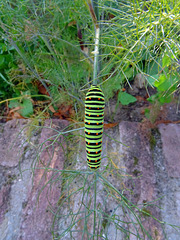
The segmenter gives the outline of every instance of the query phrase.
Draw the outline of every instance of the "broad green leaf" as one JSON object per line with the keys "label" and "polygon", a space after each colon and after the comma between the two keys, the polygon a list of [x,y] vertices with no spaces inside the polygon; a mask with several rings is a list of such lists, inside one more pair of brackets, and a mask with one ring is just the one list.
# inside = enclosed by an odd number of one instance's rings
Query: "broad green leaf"
{"label": "broad green leaf", "polygon": [[146,99],[148,100],[148,101],[152,103],[154,103],[158,98],[158,93],[154,94],[150,97]]}
{"label": "broad green leaf", "polygon": [[168,95],[167,97],[167,93],[166,95],[164,95],[159,98],[159,102],[163,104],[166,103],[170,103],[172,100],[172,95]]}
{"label": "broad green leaf", "polygon": [[172,100],[172,95],[168,93],[159,92],[158,94],[157,92],[157,98],[160,104],[161,102],[162,106],[164,103],[170,103]]}
{"label": "broad green leaf", "polygon": [[25,98],[21,104],[19,105],[23,108],[20,109],[20,114],[24,117],[28,117],[33,114],[33,105],[30,99]]}
{"label": "broad green leaf", "polygon": [[157,59],[155,63],[155,61],[150,61],[152,62],[148,63],[147,68],[147,72],[148,74],[154,76],[152,75],[157,75],[159,71],[159,70],[163,70],[159,68],[161,67],[158,65],[158,62],[161,60]]}
{"label": "broad green leaf", "polygon": [[128,67],[125,71],[124,73],[125,73],[126,78],[130,79],[131,78],[133,77],[133,68],[132,67]]}
{"label": "broad green leaf", "polygon": [[135,97],[125,92],[119,92],[118,97],[119,103],[120,101],[122,105],[128,105],[130,103],[136,102],[137,100]]}
{"label": "broad green leaf", "polygon": [[162,75],[160,76],[158,81],[153,84],[157,87],[158,91],[167,91],[171,86],[172,85],[168,78],[164,75]]}
{"label": "broad green leaf", "polygon": [[14,108],[20,106],[20,104],[18,100],[11,100],[9,104],[9,108]]}
{"label": "broad green leaf", "polygon": [[33,114],[33,105],[30,99],[26,98],[25,98],[21,101],[23,102],[17,101],[19,100],[14,100],[10,101],[9,108],[13,108],[20,107],[22,108],[17,111],[24,117],[28,117]]}
{"label": "broad green leaf", "polygon": [[164,68],[165,67],[169,67],[167,66],[171,65],[171,58],[167,55],[165,55],[162,60],[162,67]]}
{"label": "broad green leaf", "polygon": [[159,77],[159,76],[160,75],[157,74],[147,77],[147,80],[150,85],[155,86],[155,82],[157,82]]}

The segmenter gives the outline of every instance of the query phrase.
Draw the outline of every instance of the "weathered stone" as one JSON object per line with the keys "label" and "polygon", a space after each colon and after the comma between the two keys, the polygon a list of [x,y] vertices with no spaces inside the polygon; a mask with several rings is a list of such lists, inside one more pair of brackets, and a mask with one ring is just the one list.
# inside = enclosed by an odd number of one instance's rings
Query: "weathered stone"
{"label": "weathered stone", "polygon": [[[141,214],[141,220],[143,225],[150,233],[154,238],[155,234],[158,240],[163,240],[162,231],[157,221],[148,216],[148,213],[160,219],[160,213],[159,209],[153,206],[148,206],[148,202],[156,200],[157,196],[155,182],[155,174],[148,136],[139,123],[122,122],[116,127],[105,132],[115,140],[105,137],[103,139],[103,154],[99,177],[96,186],[96,205],[97,209],[94,210],[98,212],[96,219],[98,226],[93,230],[94,217],[93,213],[94,205],[94,199],[95,195],[92,189],[95,186],[93,177],[94,175],[84,169],[87,169],[86,162],[85,147],[83,143],[79,143],[77,164],[78,169],[82,169],[84,172],[76,177],[76,182],[71,182],[69,192],[73,191],[77,194],[72,194],[68,199],[69,203],[65,202],[60,212],[62,216],[59,221],[59,234],[64,240],[77,239],[88,239],[88,234],[96,236],[99,233],[101,237],[106,236],[107,239],[118,240],[125,239],[129,234],[128,230],[138,234],[132,225],[128,223],[130,215],[128,206],[118,193],[113,190],[111,186],[115,187],[122,195],[122,193],[134,204],[139,206],[145,213],[132,209],[137,215]],[[71,225],[73,225],[71,235],[69,231],[64,237],[62,233],[67,231]],[[91,215],[86,216],[86,208],[89,212],[93,211]],[[73,213],[76,218],[76,224],[72,219]],[[138,238],[132,235],[129,236],[131,240]],[[118,140],[129,147],[124,146],[116,141]],[[87,196],[83,194],[89,189]],[[71,210],[71,216],[68,212],[69,207]],[[77,191],[83,187],[83,192]],[[121,231],[121,226],[125,230]],[[135,218],[132,214],[131,219]],[[140,236],[143,233],[139,231]],[[144,239],[148,239],[147,235]],[[65,193],[66,197],[69,194]],[[136,219],[134,221],[137,225]],[[82,177],[84,174],[84,180]]]}
{"label": "weathered stone", "polygon": [[61,182],[57,179],[61,173],[57,174],[57,170],[62,170],[64,165],[64,154],[62,146],[64,146],[63,140],[63,136],[59,135],[56,140],[53,146],[51,144],[54,139],[55,139],[54,135],[58,133],[54,130],[61,130],[68,126],[68,122],[61,120],[62,121],[55,120],[51,121],[47,120],[42,130],[40,137],[39,143],[41,147],[41,152],[39,162],[37,158],[36,168],[34,172],[33,181],[33,187],[29,189],[26,206],[23,211],[22,222],[19,240],[30,240],[34,239],[39,240],[46,240],[52,238],[52,231],[53,215],[51,211],[54,211],[58,202],[60,194]]}
{"label": "weathered stone", "polygon": [[21,158],[23,151],[23,146],[24,142],[22,139],[22,134],[21,130],[22,130],[24,124],[27,124],[27,120],[21,119],[17,120],[8,121],[5,125],[3,129],[0,133],[0,165],[2,166],[9,167],[13,167],[17,166],[21,159]]}
{"label": "weathered stone", "polygon": [[[169,125],[161,125],[159,129],[161,134],[157,132],[153,136],[147,125],[133,122],[122,122],[114,128],[104,131],[111,137],[103,136],[103,146],[102,163],[97,175],[87,169],[84,138],[79,138],[79,133],[68,142],[67,160],[65,163],[64,150],[66,149],[64,137],[58,133],[68,125],[68,121],[56,120],[46,120],[44,126],[37,126],[43,130],[38,132],[28,141],[30,145],[24,145],[26,134],[25,130],[20,133],[18,143],[12,151],[16,153],[18,148],[22,145],[20,166],[23,174],[19,175],[18,162],[13,154],[8,156],[13,158],[13,165],[9,159],[7,164],[1,161],[0,165],[0,178],[2,178],[0,185],[0,235],[2,240],[41,240],[52,239],[52,229],[55,233],[54,239],[59,238],[63,240],[80,239],[86,240],[94,237],[100,239],[122,240],[126,239],[135,240],[139,238],[128,231],[138,234],[144,239],[151,239],[147,236],[143,236],[133,212],[140,218],[143,225],[150,234],[153,240],[164,240],[165,238],[160,224],[147,215],[151,214],[156,218],[171,224],[180,225],[180,194],[179,155],[177,155],[180,135],[179,126]],[[0,139],[10,139],[9,144],[21,128],[26,127],[27,120],[7,122],[2,129]],[[164,225],[164,231],[168,240],[179,240],[180,234],[168,225]],[[138,206],[143,211],[137,211],[131,204]],[[4,143],[2,150],[4,157],[6,153]],[[127,197],[131,202],[126,202],[122,197]],[[96,223],[94,229],[94,214],[96,214]],[[61,176],[61,171],[65,167],[66,171]],[[134,226],[128,222],[137,222]],[[94,210],[94,201],[96,197],[96,205]],[[8,132],[14,129],[12,135]],[[55,224],[52,228],[53,219]],[[96,185],[96,196],[94,191]],[[152,205],[147,204],[151,201]],[[160,200],[154,202],[157,198]]]}
{"label": "weathered stone", "polygon": [[[1,146],[2,155],[6,157],[2,161],[7,160],[7,162],[3,162],[3,166],[1,166],[0,170],[1,182],[1,189],[5,188],[7,190],[3,200],[6,207],[6,210],[1,222],[0,227],[0,235],[2,240],[6,240],[17,239],[18,234],[20,227],[20,220],[22,213],[22,203],[26,195],[27,186],[30,182],[30,177],[29,170],[27,173],[27,169],[30,169],[31,161],[33,160],[29,159],[25,160],[23,155],[25,150],[27,146],[26,137],[26,131],[25,129],[28,123],[28,120],[14,120],[8,122],[2,126],[1,137],[7,141],[7,146],[12,147],[9,150],[12,152],[8,154],[5,150],[5,144],[3,141],[3,147]],[[26,174],[24,174],[23,181],[20,175],[20,171],[19,166],[21,166],[21,170],[24,171],[26,170]],[[17,153],[21,153],[21,161],[19,161],[20,157]]]}
{"label": "weathered stone", "polygon": [[[173,133],[177,126],[168,126],[172,124],[164,125],[164,124],[159,126],[159,133],[155,134],[156,139],[156,144],[153,151],[154,159],[154,165],[156,169],[156,183],[158,190],[160,199],[161,215],[162,220],[166,223],[164,226],[164,231],[168,240],[180,240],[180,231],[179,227],[175,229],[167,224],[171,224],[176,226],[180,226],[180,219],[179,215],[180,203],[179,197],[180,191],[180,179],[176,173],[176,177],[171,177],[169,173],[169,169],[171,165],[170,161],[167,165],[167,159],[165,153],[167,153],[170,146],[170,144],[164,144],[167,137],[166,127],[171,129]],[[178,167],[179,162],[179,158],[176,158],[177,164],[173,161],[172,164],[175,163]],[[161,133],[161,138],[157,137],[157,135]],[[173,137],[170,133],[169,138]],[[179,139],[179,133],[177,137]],[[178,132],[174,133],[175,134]],[[176,152],[175,155],[176,157]]]}
{"label": "weathered stone", "polygon": [[0,190],[0,224],[1,224],[5,217],[5,214],[8,209],[9,194],[10,192],[10,186],[8,183],[7,185],[3,185]]}
{"label": "weathered stone", "polygon": [[[133,122],[124,122],[122,121],[119,125],[119,129],[113,130],[109,130],[109,135],[122,143],[123,144],[118,143],[113,140],[107,140],[108,151],[107,154],[110,158],[114,165],[119,169],[119,175],[123,176],[121,178],[116,175],[116,177],[111,176],[111,181],[115,187],[124,193],[122,194],[135,205],[144,211],[144,213],[139,211],[139,212],[134,209],[134,213],[141,216],[142,225],[149,231],[151,236],[154,237],[155,235],[155,229],[158,229],[158,239],[163,240],[162,231],[157,221],[156,221],[147,215],[150,214],[159,219],[160,217],[160,212],[158,208],[154,207],[148,206],[148,202],[154,201],[157,197],[157,193],[155,183],[155,174],[151,152],[149,140],[149,131],[146,131],[141,124]],[[127,209],[122,212],[118,207],[116,211],[117,203],[109,200],[107,203],[107,211],[115,211],[114,214],[118,214],[120,218],[124,223],[124,228],[127,232],[125,232],[117,230],[115,226],[108,231],[109,233],[108,237],[112,239],[124,239],[129,236],[131,240],[138,238],[132,234],[128,234],[129,229],[133,233],[142,235],[142,232],[137,233],[133,225],[129,224],[125,224],[128,220],[130,216]],[[111,237],[111,233],[117,234],[117,231],[121,232],[112,238]],[[142,236],[143,239],[148,239],[148,236]],[[134,216],[130,217],[136,222]],[[119,180],[117,183],[117,178]]]}
{"label": "weathered stone", "polygon": [[[80,138],[74,137],[73,142],[77,141],[75,150],[70,144],[69,147],[69,151],[75,154],[69,154],[73,160],[73,164],[68,167],[69,172],[66,173],[66,177],[63,182],[63,190],[61,193],[61,199],[62,199],[59,203],[59,208],[57,214],[59,216],[57,233],[60,239],[65,240],[78,239],[88,240],[94,235],[96,237],[99,229],[98,226],[101,228],[101,221],[102,223],[101,214],[96,213],[96,208],[94,211],[94,202],[95,198],[94,191],[95,186],[94,181],[95,181],[93,171],[89,170],[86,162],[85,143],[84,138]],[[97,179],[96,190],[97,194],[96,199],[96,204],[101,210],[103,213],[105,208],[104,204],[103,190],[104,188],[101,182]],[[95,226],[94,230],[94,214],[96,214],[96,219],[98,223]],[[77,134],[84,135],[83,131]]]}
{"label": "weathered stone", "polygon": [[168,174],[169,177],[173,177],[179,178],[180,176],[180,132],[180,125],[175,124],[171,124],[165,125],[166,124],[162,124],[160,125],[159,126],[159,130],[161,134],[161,136],[163,147],[163,151],[165,159],[165,166],[167,170]]}

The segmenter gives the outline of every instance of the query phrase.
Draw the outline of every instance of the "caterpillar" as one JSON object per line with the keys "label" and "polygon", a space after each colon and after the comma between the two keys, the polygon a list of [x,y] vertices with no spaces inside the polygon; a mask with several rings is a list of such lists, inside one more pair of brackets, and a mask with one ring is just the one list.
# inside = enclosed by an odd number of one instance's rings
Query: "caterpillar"
{"label": "caterpillar", "polygon": [[105,107],[104,95],[100,87],[95,85],[92,85],[88,91],[86,95],[85,106],[85,116],[84,120],[85,126],[85,137],[86,147],[87,161],[87,165],[92,169],[98,169],[100,166],[101,162],[102,140],[103,129],[104,117],[104,105]]}

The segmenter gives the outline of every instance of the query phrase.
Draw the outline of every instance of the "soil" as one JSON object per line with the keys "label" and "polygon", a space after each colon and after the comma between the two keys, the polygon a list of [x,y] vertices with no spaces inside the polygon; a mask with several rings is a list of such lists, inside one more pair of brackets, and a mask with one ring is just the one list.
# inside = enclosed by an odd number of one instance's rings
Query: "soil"
{"label": "soil", "polygon": [[[180,107],[178,103],[179,101],[180,103],[180,96],[176,95],[173,98],[172,102],[161,105],[158,102],[153,104],[146,99],[156,93],[156,90],[150,87],[146,90],[144,87],[140,89],[141,88],[135,90],[137,91],[133,92],[129,87],[126,91],[130,94],[135,96],[138,100],[134,103],[132,103],[127,106],[123,106],[121,103],[117,104],[118,101],[116,96],[107,103],[107,107],[105,110],[105,121],[106,123],[113,122],[128,121],[133,122],[139,122],[148,121],[148,120],[153,123],[155,122],[158,123],[165,123],[176,122],[180,121]],[[145,114],[146,109],[149,109],[150,113],[149,119]],[[148,95],[147,93],[148,90]]]}
{"label": "soil", "polygon": [[[117,99],[118,93],[111,99],[106,103],[105,114],[105,123],[111,123],[124,121],[137,122],[150,121],[151,123],[158,122],[163,123],[176,122],[180,121],[180,107],[178,103],[180,103],[180,96],[174,95],[173,101],[171,103],[165,104],[161,106],[157,104],[152,104],[146,99],[156,93],[155,89],[151,87],[146,88],[141,86],[138,86],[137,82],[134,81],[131,86],[126,86],[126,92],[132,95],[137,98],[137,101],[126,106],[120,104]],[[0,104],[0,123],[5,123],[7,120],[7,113],[5,104]],[[150,113],[149,120],[145,115],[146,109],[149,109]],[[60,118],[57,116],[52,116],[52,118]]]}

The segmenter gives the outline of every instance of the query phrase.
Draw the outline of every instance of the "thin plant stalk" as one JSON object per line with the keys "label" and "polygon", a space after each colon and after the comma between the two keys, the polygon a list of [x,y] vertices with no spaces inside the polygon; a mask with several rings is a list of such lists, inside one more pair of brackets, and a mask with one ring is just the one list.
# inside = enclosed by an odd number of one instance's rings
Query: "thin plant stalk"
{"label": "thin plant stalk", "polygon": [[100,27],[98,23],[98,11],[97,0],[93,0],[93,2],[96,6],[96,14],[95,12],[95,8],[94,10],[92,2],[91,0],[87,0],[87,1],[89,8],[90,13],[92,18],[93,24],[94,22],[95,32],[95,47],[93,52],[92,52],[94,55],[94,62],[93,79],[93,85],[97,85],[98,75],[98,65],[99,49],[99,45],[100,31]]}
{"label": "thin plant stalk", "polygon": [[96,198],[97,190],[96,186],[97,180],[97,172],[95,172],[94,175],[94,220],[93,235],[93,240],[94,240],[95,236],[96,224],[97,226],[96,219]]}
{"label": "thin plant stalk", "polygon": [[95,29],[95,43],[94,58],[94,65],[93,80],[93,84],[96,85],[97,85],[98,75],[98,65],[99,49],[99,39],[100,33],[100,29],[99,27]]}
{"label": "thin plant stalk", "polygon": [[[99,45],[100,31],[100,27],[98,23],[98,0],[87,0],[87,1],[89,8],[90,13],[92,18],[93,24],[94,22],[95,34],[95,48],[93,52],[94,56],[94,61],[93,78],[93,85],[97,85],[98,75],[98,65],[99,49]],[[97,172],[94,172],[94,218],[93,235],[93,240],[95,239],[96,227],[96,200],[97,190],[96,186],[97,180]],[[93,6],[92,1],[94,3],[95,9]]]}

